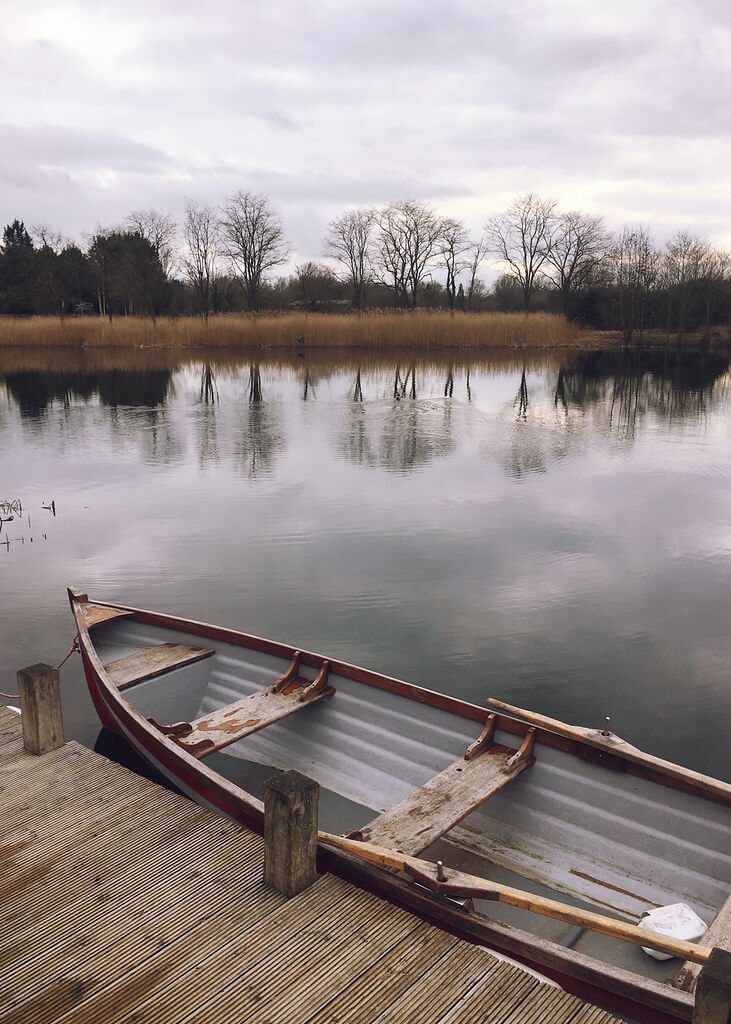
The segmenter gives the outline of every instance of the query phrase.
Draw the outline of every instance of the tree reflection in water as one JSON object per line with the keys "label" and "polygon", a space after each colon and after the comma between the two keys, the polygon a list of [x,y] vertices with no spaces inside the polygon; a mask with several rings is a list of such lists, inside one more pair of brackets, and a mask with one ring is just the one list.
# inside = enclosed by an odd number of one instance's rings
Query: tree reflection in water
{"label": "tree reflection in water", "polygon": [[621,437],[633,438],[639,422],[649,414],[667,423],[701,424],[716,400],[725,390],[723,382],[728,374],[729,360],[724,354],[699,351],[650,351],[622,350],[580,354],[559,375],[556,392],[565,409],[605,409],[612,432]]}
{"label": "tree reflection in water", "polygon": [[16,402],[22,417],[33,418],[43,415],[54,402],[60,401],[64,408],[69,408],[72,401],[88,402],[96,395],[102,405],[114,408],[122,406],[135,407],[155,407],[164,405],[172,390],[172,374],[170,370],[131,370],[114,369],[94,371],[90,373],[78,372],[57,373],[52,371],[21,371],[7,374],[4,379],[9,392]]}
{"label": "tree reflection in water", "polygon": [[361,378],[361,369],[359,365],[357,371],[353,394],[353,402],[363,402],[363,396]]}
{"label": "tree reflection in water", "polygon": [[517,409],[517,418],[520,420],[526,420],[529,403],[528,390],[526,378],[526,371],[524,365],[522,371],[518,393],[514,405]]}
{"label": "tree reflection in water", "polygon": [[271,474],[277,458],[284,451],[286,440],[281,424],[279,413],[264,402],[260,368],[259,364],[251,364],[249,370],[248,403],[246,407],[242,429],[237,430],[234,452],[237,460],[245,469],[251,479]]}
{"label": "tree reflection in water", "polygon": [[412,471],[449,452],[454,446],[450,401],[418,401],[415,364],[411,364],[403,378],[397,365],[394,374],[393,401],[363,404],[361,368],[358,368],[352,399],[348,404],[344,425],[337,438],[337,447],[343,456],[354,463],[380,466],[400,473]]}
{"label": "tree reflection in water", "polygon": [[201,402],[207,405],[215,403],[218,399],[218,392],[214,375],[210,363],[206,363],[202,371],[201,377],[200,396]]}
{"label": "tree reflection in water", "polygon": [[[265,402],[261,368],[270,366],[276,382],[296,379],[300,399],[310,400],[320,379],[344,373],[347,398],[336,434],[337,448],[347,460],[409,473],[448,453],[466,432],[457,428],[459,405],[478,405],[478,418],[470,420],[476,430],[494,432],[489,445],[512,476],[544,470],[550,462],[581,446],[596,427],[623,441],[632,440],[645,423],[656,421],[700,428],[719,402],[728,398],[728,356],[712,351],[613,350],[561,356],[486,356],[482,362],[461,363],[453,354],[442,361],[437,354],[422,362],[358,355],[357,361],[344,354],[313,355],[311,366],[283,355],[265,363],[232,354],[202,359],[193,387],[199,464],[218,461],[224,453],[245,465],[248,476],[272,472],[278,454],[286,444],[288,404]],[[4,433],[16,419],[46,437],[52,410],[55,436],[62,447],[78,444],[78,430],[108,425],[106,441],[112,451],[128,451],[136,445],[145,459],[166,464],[180,459],[186,451],[185,388],[176,399],[173,372],[187,366],[180,356],[138,354],[76,355],[59,362],[59,356],[39,367],[15,354],[3,375],[7,400],[1,411]],[[474,400],[473,381],[515,372],[520,382],[514,400],[487,411]],[[219,393],[217,377],[221,365],[244,372],[246,411]],[[85,406],[107,410],[103,419],[90,420]],[[95,359],[97,367],[78,370]],[[485,397],[489,400],[491,385],[485,384]],[[148,359],[146,369],[136,365]]]}

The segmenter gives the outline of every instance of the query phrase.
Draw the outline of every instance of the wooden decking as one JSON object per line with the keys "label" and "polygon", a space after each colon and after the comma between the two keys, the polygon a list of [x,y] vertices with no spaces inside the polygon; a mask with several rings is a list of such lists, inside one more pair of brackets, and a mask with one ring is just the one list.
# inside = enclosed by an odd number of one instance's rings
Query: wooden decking
{"label": "wooden decking", "polygon": [[616,1019],[482,949],[462,941],[329,874],[289,902],[262,882],[263,840],[73,742],[37,758],[22,751],[19,715],[0,707],[0,1024],[90,1024],[160,1022],[167,1024],[227,1024],[246,1021],[273,1024],[405,1024],[465,1024],[479,1020],[505,1024],[612,1024]]}

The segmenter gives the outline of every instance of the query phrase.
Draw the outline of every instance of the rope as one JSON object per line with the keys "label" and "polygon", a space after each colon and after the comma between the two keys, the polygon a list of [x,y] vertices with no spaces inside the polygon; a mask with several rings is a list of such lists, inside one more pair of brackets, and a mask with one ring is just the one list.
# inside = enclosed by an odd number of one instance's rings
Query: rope
{"label": "rope", "polygon": [[56,667],[57,670],[59,670],[71,656],[74,653],[79,651],[79,637],[77,633],[72,643],[71,648],[66,656]]}
{"label": "rope", "polygon": [[[74,653],[79,651],[79,637],[77,633],[74,639],[71,648],[66,656],[56,667],[58,671],[71,656]],[[20,699],[18,694],[7,693],[0,691],[0,697],[9,699],[18,700]]]}

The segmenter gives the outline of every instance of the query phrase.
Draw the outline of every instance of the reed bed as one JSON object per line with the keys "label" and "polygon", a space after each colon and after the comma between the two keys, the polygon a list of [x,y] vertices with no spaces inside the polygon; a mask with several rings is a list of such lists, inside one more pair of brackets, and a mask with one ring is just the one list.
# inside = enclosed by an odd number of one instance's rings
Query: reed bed
{"label": "reed bed", "polygon": [[296,349],[303,347],[314,349],[359,348],[380,349],[411,348],[423,351],[440,349],[523,348],[557,348],[583,346],[586,333],[562,316],[544,313],[476,313],[416,310],[412,311],[371,311],[359,315],[349,314],[296,313],[216,316],[206,322],[196,317],[150,319],[121,317],[111,321],[96,317],[58,319],[52,317],[0,318],[0,346],[17,347],[130,348],[186,350],[231,348]]}

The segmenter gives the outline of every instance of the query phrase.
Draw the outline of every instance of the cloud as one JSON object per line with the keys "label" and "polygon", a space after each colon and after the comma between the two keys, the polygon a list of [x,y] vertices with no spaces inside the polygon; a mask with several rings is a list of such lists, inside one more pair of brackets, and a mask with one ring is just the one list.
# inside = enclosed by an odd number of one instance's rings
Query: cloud
{"label": "cloud", "polygon": [[[668,231],[681,224],[719,235],[729,232],[729,186],[719,184],[731,154],[729,110],[719,99],[730,91],[728,53],[731,29],[724,4],[683,0],[671,8],[657,0],[618,0],[611,8],[572,0],[547,0],[546,4],[426,0],[417,8],[406,0],[357,0],[346,7],[329,0],[294,7],[283,0],[210,0],[202,9],[174,0],[85,3],[81,0],[29,0],[5,16],[8,44],[0,71],[0,92],[13,98],[0,131],[0,220],[17,216],[20,198],[32,221],[60,216],[62,230],[79,231],[124,215],[124,206],[162,205],[179,217],[185,193],[214,204],[229,187],[267,190],[281,208],[299,251],[318,255],[323,224],[340,208],[415,195],[465,219],[473,230],[516,193],[530,189],[548,192],[566,205],[603,213],[614,227],[630,214]],[[693,194],[713,198],[699,205]]]}

